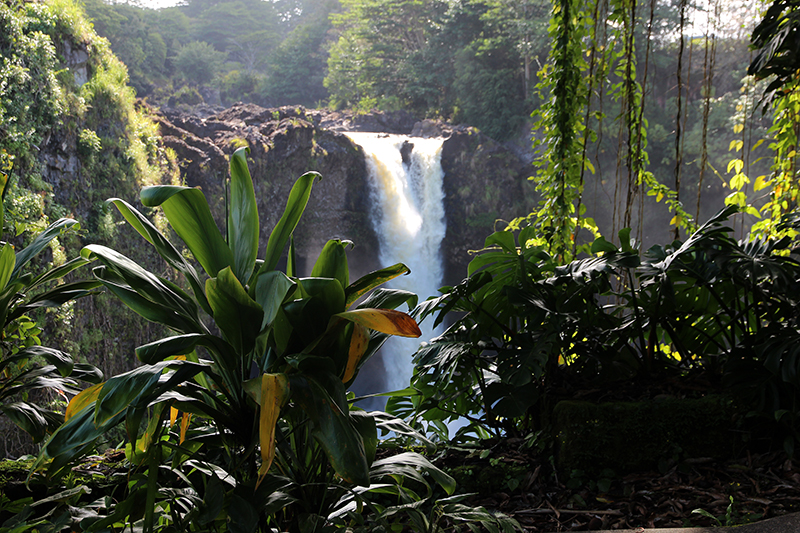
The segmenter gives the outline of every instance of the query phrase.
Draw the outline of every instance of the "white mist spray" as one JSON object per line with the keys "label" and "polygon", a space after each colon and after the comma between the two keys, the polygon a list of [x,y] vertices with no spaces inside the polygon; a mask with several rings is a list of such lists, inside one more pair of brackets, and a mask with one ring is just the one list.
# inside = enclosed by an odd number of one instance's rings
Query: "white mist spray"
{"label": "white mist spray", "polygon": [[[446,228],[444,207],[443,172],[441,165],[441,154],[443,139],[427,139],[374,133],[352,132],[346,134],[364,149],[370,176],[373,207],[372,219],[381,244],[380,261],[383,267],[400,262],[411,268],[411,274],[392,280],[391,287],[415,292],[421,300],[437,294],[443,278],[443,265],[440,251]],[[430,328],[424,328],[421,339],[390,338],[384,346],[384,364],[390,389],[401,389],[407,387],[413,370],[411,359],[421,340],[428,340],[434,335]],[[403,150],[404,142],[414,145]],[[401,150],[407,154],[405,163]]]}

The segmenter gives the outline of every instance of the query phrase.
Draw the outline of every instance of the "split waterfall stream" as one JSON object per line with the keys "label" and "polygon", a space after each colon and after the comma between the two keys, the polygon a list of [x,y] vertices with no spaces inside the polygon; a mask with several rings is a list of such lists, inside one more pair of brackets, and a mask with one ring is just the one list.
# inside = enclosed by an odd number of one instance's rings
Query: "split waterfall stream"
{"label": "split waterfall stream", "polygon": [[[370,194],[372,206],[371,218],[380,242],[380,261],[382,268],[401,262],[410,267],[411,275],[398,277],[388,285],[394,288],[415,292],[423,302],[428,296],[438,295],[444,272],[441,254],[441,246],[446,231],[441,155],[443,138],[418,138],[380,133],[348,132],[347,136],[364,149],[370,181]],[[436,334],[430,328],[432,318],[421,325],[423,333],[421,339],[390,338],[382,348],[386,386],[391,390],[407,388],[413,370],[412,357],[422,341],[428,340]]]}

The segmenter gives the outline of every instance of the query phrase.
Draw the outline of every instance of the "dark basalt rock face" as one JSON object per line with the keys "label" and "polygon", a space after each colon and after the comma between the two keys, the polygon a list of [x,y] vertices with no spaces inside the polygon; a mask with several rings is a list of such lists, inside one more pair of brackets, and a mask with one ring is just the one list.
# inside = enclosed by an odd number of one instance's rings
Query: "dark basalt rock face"
{"label": "dark basalt rock face", "polygon": [[228,173],[228,158],[239,146],[246,145],[250,148],[249,167],[253,178],[261,221],[261,242],[265,244],[282,213],[291,188],[298,177],[308,171],[318,171],[323,178],[314,185],[307,209],[295,233],[295,241],[301,273],[308,274],[321,248],[329,239],[338,238],[352,241],[356,246],[348,253],[352,276],[357,277],[378,268],[377,253],[378,241],[369,219],[369,200],[366,169],[363,156],[358,147],[343,134],[320,128],[318,120],[302,108],[265,109],[251,104],[238,105],[204,119],[178,113],[166,113],[160,120],[164,144],[176,152],[182,170],[181,175],[187,186],[200,187],[208,198],[219,225],[223,228],[225,184]]}
{"label": "dark basalt rock face", "polygon": [[[244,143],[250,147],[250,167],[259,201],[263,243],[280,216],[293,183],[304,172],[312,170],[322,174],[322,180],[315,184],[307,210],[295,234],[300,266],[309,272],[319,251],[329,238],[353,240],[355,247],[349,254],[352,275],[358,276],[380,267],[377,262],[379,245],[370,220],[370,197],[367,172],[362,150],[341,132],[348,131],[372,131],[424,137],[445,137],[442,154],[447,232],[442,252],[445,263],[445,284],[455,284],[466,275],[466,266],[471,258],[467,251],[481,248],[486,235],[505,226],[497,220],[507,220],[531,210],[526,200],[527,179],[532,173],[531,167],[502,146],[473,128],[429,120],[419,121],[406,112],[358,114],[305,109],[301,107],[264,108],[251,104],[239,104],[214,114],[204,113],[205,118],[167,110],[159,119],[165,146],[176,151],[186,185],[203,188],[216,214],[224,213],[224,185],[228,170],[227,156]],[[414,141],[406,144],[410,156]]]}

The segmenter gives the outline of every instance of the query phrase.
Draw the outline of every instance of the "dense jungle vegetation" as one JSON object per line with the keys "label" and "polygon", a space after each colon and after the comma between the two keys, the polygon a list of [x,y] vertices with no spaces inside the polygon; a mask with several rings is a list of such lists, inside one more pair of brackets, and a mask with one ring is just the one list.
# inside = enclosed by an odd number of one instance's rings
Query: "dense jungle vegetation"
{"label": "dense jungle vegetation", "polygon": [[[330,531],[477,529],[508,533],[522,526],[511,517],[468,503],[452,475],[431,460],[435,450],[456,445],[488,458],[499,439],[510,439],[545,458],[534,476],[581,485],[585,474],[610,488],[617,472],[564,472],[569,434],[589,452],[587,401],[636,388],[661,397],[676,382],[726,424],[725,453],[776,451],[791,463],[800,433],[800,263],[797,259],[797,168],[798,110],[797,5],[776,0],[755,14],[716,3],[555,0],[552,4],[503,1],[344,0],[340,2],[197,2],[157,11],[125,5],[86,4],[97,30],[108,27],[111,49],[71,1],[25,2],[6,0],[0,4],[0,177],[0,227],[6,240],[0,250],[1,371],[0,411],[38,444],[37,455],[10,462],[26,474],[26,483],[0,486],[0,531]],[[411,110],[420,115],[472,121],[499,137],[512,137],[531,112],[540,204],[488,238],[461,281],[433,298],[381,286],[409,269],[398,263],[351,281],[345,241],[331,240],[320,252],[309,277],[298,277],[292,235],[320,176],[312,171],[297,178],[269,238],[260,243],[258,206],[244,146],[231,154],[224,230],[218,227],[202,190],[183,186],[144,109],[135,107],[127,73],[142,95],[161,105],[185,105],[235,96],[286,103],[314,97],[336,106]],[[389,392],[386,412],[364,412],[347,388],[389,335],[419,337],[418,319],[450,324],[415,354],[416,372],[407,390]],[[644,249],[645,209],[665,203],[671,214],[669,243]],[[124,304],[142,320],[90,326],[85,302],[97,307]],[[137,367],[116,369],[111,328],[135,336]],[[678,469],[692,452],[667,430],[663,448],[647,459]],[[585,213],[590,183],[610,199],[604,220]],[[113,56],[114,32],[138,31],[119,51],[128,69]],[[712,173],[724,195],[700,198]],[[52,168],[73,169],[74,184],[56,180]],[[105,359],[86,360],[92,341],[105,348]],[[78,329],[80,342],[61,343],[64,326]],[[751,52],[725,63],[725,52],[749,45]],[[703,34],[696,32],[696,12],[706,13]],[[512,493],[523,481],[512,477],[503,480]],[[141,207],[127,201],[135,190]]]}
{"label": "dense jungle vegetation", "polygon": [[[154,105],[188,109],[197,104],[228,105],[241,100],[267,106],[295,104],[361,110],[408,110],[416,115],[472,125],[497,140],[514,142],[518,151],[530,152],[532,122],[538,122],[533,140],[549,147],[545,114],[557,87],[549,80],[569,78],[552,59],[551,45],[559,39],[572,39],[560,53],[565,61],[575,60],[572,75],[580,78],[569,112],[587,164],[578,171],[588,218],[612,235],[624,227],[635,227],[635,238],[654,244],[673,236],[665,230],[664,218],[685,225],[710,218],[730,191],[759,190],[769,170],[767,136],[771,121],[754,111],[761,91],[746,71],[752,56],[747,46],[760,4],[733,0],[612,2],[571,7],[575,22],[568,37],[553,34],[550,2],[543,0],[351,0],[318,2],[241,0],[233,1],[189,0],[178,6],[155,10],[128,4],[88,0],[84,6],[95,28],[127,66],[137,95]],[[739,194],[734,201],[760,208],[759,195],[747,200]],[[754,219],[742,216],[737,232],[741,237]],[[743,171],[730,174],[729,161],[742,159]],[[739,178],[730,183],[733,174],[752,176],[752,184]],[[645,184],[640,192],[636,177],[641,169]],[[672,189],[670,195],[657,182]]]}

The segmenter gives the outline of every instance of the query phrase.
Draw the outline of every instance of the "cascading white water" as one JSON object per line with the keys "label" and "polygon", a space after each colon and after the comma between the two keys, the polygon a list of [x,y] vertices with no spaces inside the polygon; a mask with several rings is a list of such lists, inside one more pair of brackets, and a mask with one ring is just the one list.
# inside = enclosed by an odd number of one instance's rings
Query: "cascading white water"
{"label": "cascading white water", "polygon": [[[371,215],[380,241],[380,261],[383,267],[402,262],[410,268],[412,274],[392,280],[391,287],[415,292],[421,300],[437,294],[442,282],[443,268],[440,250],[446,231],[441,154],[443,139],[416,138],[378,133],[350,132],[348,136],[364,150],[370,175],[371,193],[374,207]],[[390,338],[384,346],[384,362],[387,384],[393,390],[407,388],[413,369],[411,359],[420,342],[433,336],[431,329],[423,327],[422,339]]]}

